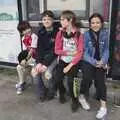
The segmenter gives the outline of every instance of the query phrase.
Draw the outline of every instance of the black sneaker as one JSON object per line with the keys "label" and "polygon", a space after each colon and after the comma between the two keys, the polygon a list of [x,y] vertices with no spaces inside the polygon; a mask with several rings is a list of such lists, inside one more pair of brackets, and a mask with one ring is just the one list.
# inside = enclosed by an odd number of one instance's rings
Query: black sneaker
{"label": "black sneaker", "polygon": [[49,94],[48,92],[46,100],[47,99],[49,101],[53,99],[54,99],[54,95],[53,94]]}
{"label": "black sneaker", "polygon": [[62,105],[63,104],[67,101],[66,100],[64,96],[65,95],[61,95],[59,99],[59,101]]}

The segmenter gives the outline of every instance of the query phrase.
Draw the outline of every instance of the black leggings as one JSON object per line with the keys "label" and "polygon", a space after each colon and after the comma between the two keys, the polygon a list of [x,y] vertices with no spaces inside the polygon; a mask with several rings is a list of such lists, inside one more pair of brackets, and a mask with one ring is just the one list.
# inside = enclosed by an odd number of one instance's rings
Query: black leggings
{"label": "black leggings", "polygon": [[94,79],[95,81],[96,90],[98,95],[99,95],[99,99],[105,101],[106,101],[106,92],[105,77],[105,70],[101,68],[97,68],[86,62],[83,62],[83,79],[81,83],[80,93],[83,94],[89,93],[89,88],[92,80]]}
{"label": "black leggings", "polygon": [[73,88],[73,82],[74,78],[77,74],[78,69],[77,65],[75,65],[71,68],[69,72],[65,74],[64,74],[63,70],[65,66],[66,67],[68,64],[64,62],[61,60],[60,59],[59,63],[56,68],[56,73],[54,77],[54,79],[56,83],[58,90],[59,88],[59,93],[60,95],[64,95],[65,93],[65,88],[63,82],[64,76],[67,75],[68,79],[68,85],[71,97],[72,97],[72,101],[73,100],[77,99],[74,97]]}

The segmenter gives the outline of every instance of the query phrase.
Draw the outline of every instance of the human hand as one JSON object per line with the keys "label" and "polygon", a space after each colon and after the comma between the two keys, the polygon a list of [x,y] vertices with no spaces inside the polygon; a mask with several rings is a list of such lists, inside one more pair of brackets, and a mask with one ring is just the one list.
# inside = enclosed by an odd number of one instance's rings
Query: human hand
{"label": "human hand", "polygon": [[46,69],[44,76],[46,80],[48,80],[52,78],[52,74],[47,70]]}
{"label": "human hand", "polygon": [[75,56],[77,52],[76,51],[72,51],[67,53],[69,54],[67,55],[74,56]]}
{"label": "human hand", "polygon": [[66,73],[70,70],[73,65],[72,63],[71,63],[67,65],[63,70],[64,73]]}
{"label": "human hand", "polygon": [[100,68],[104,66],[104,64],[102,60],[98,61],[97,60],[96,67],[99,68]]}
{"label": "human hand", "polygon": [[26,59],[23,59],[20,63],[20,65],[25,66],[27,63]]}
{"label": "human hand", "polygon": [[36,65],[35,69],[40,73],[42,73],[46,71],[47,70],[47,66],[44,65],[40,63]]}
{"label": "human hand", "polygon": [[30,51],[29,51],[26,59],[29,60],[32,56],[32,50],[30,48]]}
{"label": "human hand", "polygon": [[32,68],[31,73],[31,74],[34,78],[37,74],[38,76],[38,71],[34,68],[36,67]]}
{"label": "human hand", "polygon": [[47,70],[47,66],[43,65],[40,63],[38,64],[33,68],[32,67],[31,74],[33,77],[34,77],[39,74],[45,72]]}

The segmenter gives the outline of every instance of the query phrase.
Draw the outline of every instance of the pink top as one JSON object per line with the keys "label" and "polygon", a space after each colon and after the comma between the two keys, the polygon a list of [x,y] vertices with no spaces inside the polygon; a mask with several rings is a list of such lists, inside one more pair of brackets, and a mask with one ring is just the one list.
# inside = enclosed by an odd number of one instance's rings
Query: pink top
{"label": "pink top", "polygon": [[[80,36],[76,36],[76,34],[73,38],[75,41],[77,49],[77,53],[73,58],[71,62],[74,66],[75,65],[82,59],[83,53],[83,36],[81,33]],[[65,52],[63,49],[63,37],[64,39],[62,32],[62,30],[60,30],[57,34],[55,41],[55,54],[56,54],[61,57],[62,56],[67,56],[68,55],[66,50]]]}

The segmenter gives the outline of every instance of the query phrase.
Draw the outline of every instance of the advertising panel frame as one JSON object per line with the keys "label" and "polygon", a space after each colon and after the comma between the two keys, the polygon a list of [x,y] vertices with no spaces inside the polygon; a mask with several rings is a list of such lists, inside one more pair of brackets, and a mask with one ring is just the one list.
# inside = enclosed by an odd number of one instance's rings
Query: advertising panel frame
{"label": "advertising panel frame", "polygon": [[[14,62],[11,62],[9,60],[7,61],[7,60],[2,60],[2,59],[0,60],[0,65],[1,67],[15,67],[17,65],[17,56],[19,52],[22,50],[22,42],[21,42],[21,38],[20,38],[19,33],[16,33],[14,35],[18,36],[16,38],[18,38],[19,35],[19,39],[17,39],[19,41],[20,45],[18,44],[19,50],[17,52],[14,58],[13,59]],[[18,15],[18,19],[17,20],[18,20],[18,22],[22,20],[22,8],[21,8],[21,0],[17,0],[16,8],[17,7],[17,13],[18,13],[17,15]],[[15,33],[17,31],[18,32],[17,30],[17,27],[14,28],[14,31],[16,29]],[[9,42],[5,44],[9,44]],[[6,23],[8,22],[6,21]],[[8,38],[6,37],[6,39]],[[17,50],[17,47],[16,47]],[[8,28],[8,29],[10,29]],[[2,29],[1,30],[2,31]],[[7,27],[7,26],[6,27]],[[7,30],[6,30],[7,31]],[[12,34],[13,34],[13,33]],[[2,36],[2,35],[1,35]],[[4,36],[4,35],[3,35]],[[9,38],[10,39],[10,38]],[[19,40],[20,40],[20,41]],[[2,57],[2,56],[1,56]],[[12,59],[11,60],[12,60]],[[14,60],[15,59],[15,60]]]}

